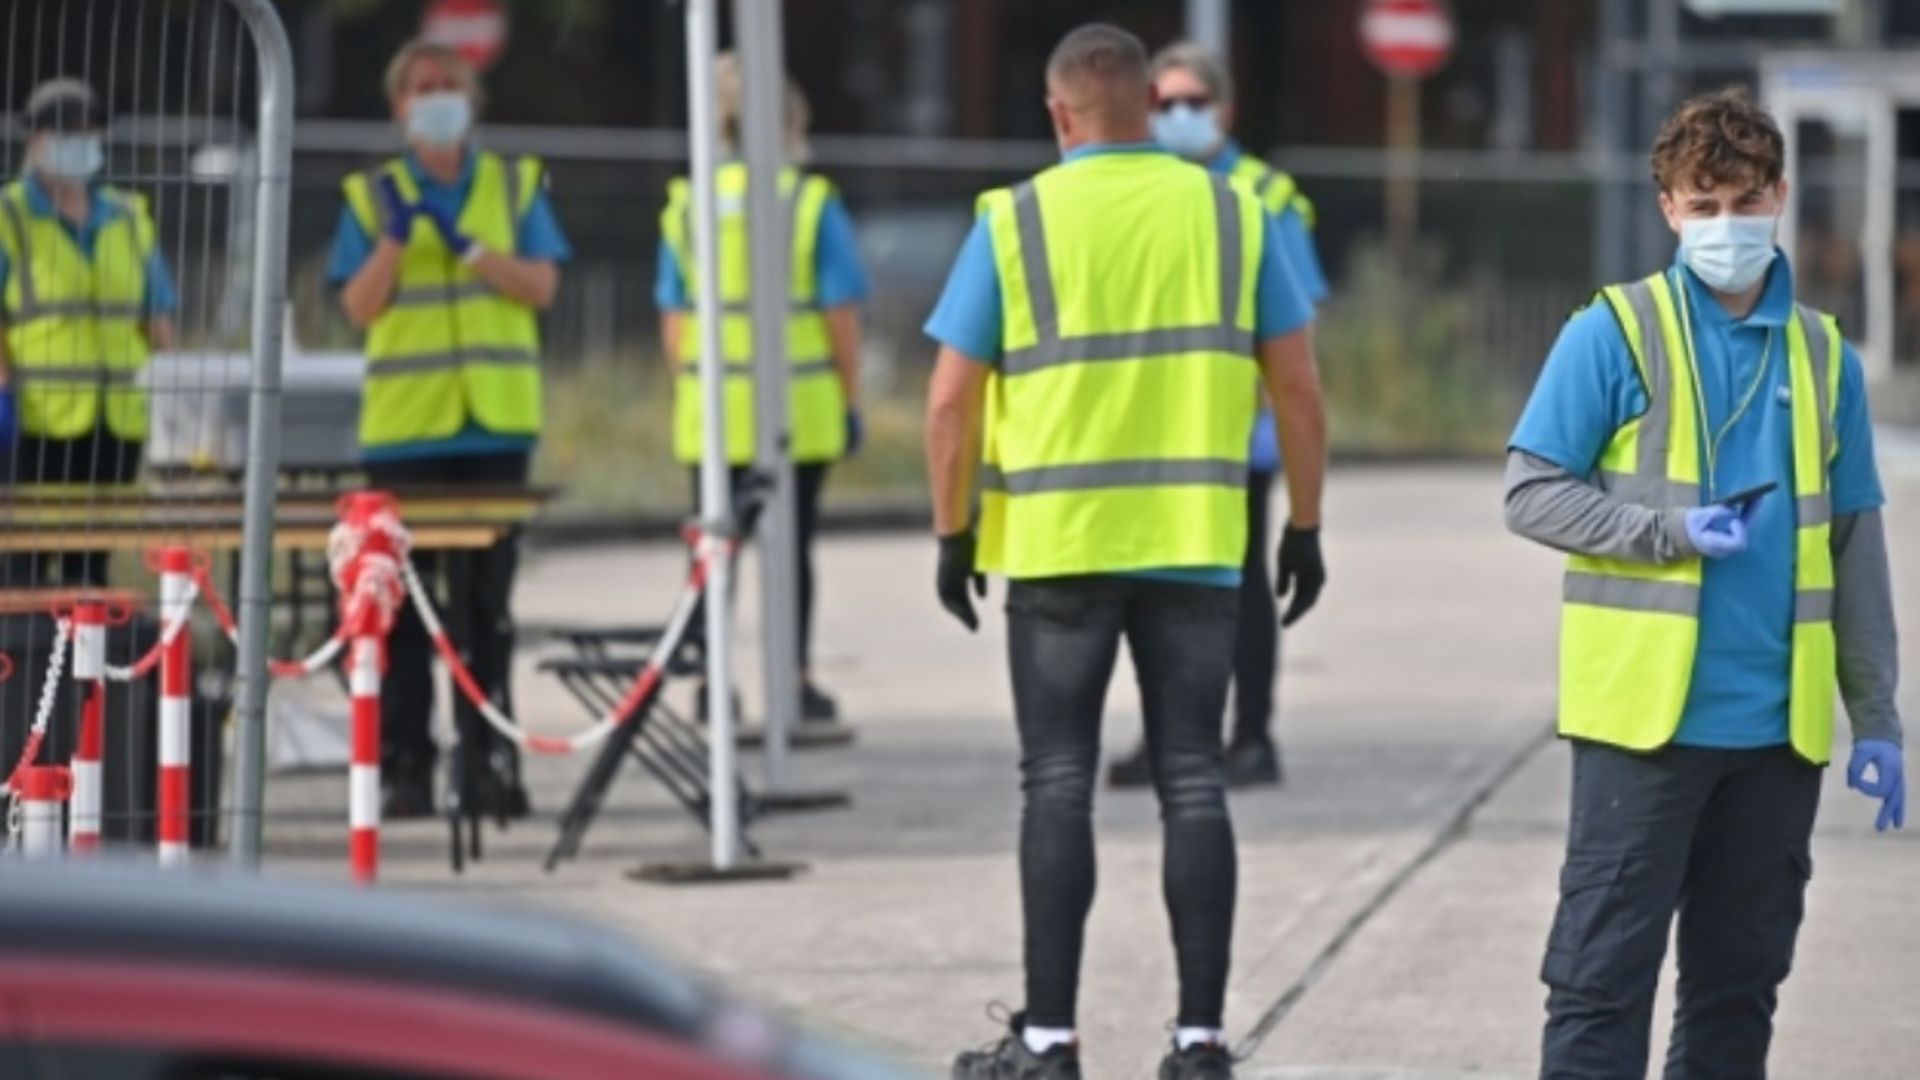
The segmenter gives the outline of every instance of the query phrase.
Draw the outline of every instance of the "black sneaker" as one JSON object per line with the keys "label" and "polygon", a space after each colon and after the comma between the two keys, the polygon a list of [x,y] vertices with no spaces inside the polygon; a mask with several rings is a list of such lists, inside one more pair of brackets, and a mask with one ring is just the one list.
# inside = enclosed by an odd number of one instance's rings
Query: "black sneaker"
{"label": "black sneaker", "polygon": [[1055,1046],[1040,1054],[1030,1051],[1023,1038],[1024,1014],[1016,1013],[1009,1019],[1007,1036],[991,1046],[982,1049],[962,1052],[956,1057],[951,1073],[952,1080],[1081,1080],[1076,1044],[1071,1043]]}
{"label": "black sneaker", "polygon": [[801,718],[802,723],[831,724],[838,722],[840,714],[836,701],[810,681],[804,681],[801,687]]}
{"label": "black sneaker", "polygon": [[434,814],[433,783],[433,767],[410,759],[383,764],[381,771],[382,803],[382,821],[396,821],[429,817]]}
{"label": "black sneaker", "polygon": [[1277,747],[1268,739],[1254,739],[1228,745],[1224,755],[1224,767],[1227,784],[1232,788],[1280,785],[1283,781],[1283,772]]}
{"label": "black sneaker", "polygon": [[1229,1050],[1223,1044],[1207,1042],[1196,1044],[1185,1049],[1174,1048],[1163,1058],[1158,1071],[1158,1080],[1233,1080],[1233,1059]]}
{"label": "black sneaker", "polygon": [[1133,753],[1110,764],[1107,776],[1109,786],[1115,788],[1137,788],[1151,786],[1153,782],[1152,766],[1148,749],[1143,741]]}

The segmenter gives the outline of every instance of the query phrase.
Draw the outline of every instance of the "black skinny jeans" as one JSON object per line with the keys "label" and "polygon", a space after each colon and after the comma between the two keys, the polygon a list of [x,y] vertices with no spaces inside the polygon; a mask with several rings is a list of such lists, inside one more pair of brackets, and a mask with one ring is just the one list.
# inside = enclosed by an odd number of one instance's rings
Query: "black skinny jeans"
{"label": "black skinny jeans", "polygon": [[[25,488],[41,485],[130,485],[139,475],[145,443],[119,439],[101,425],[89,434],[73,439],[53,439],[21,435],[10,454],[0,445],[0,476],[8,485]],[[110,552],[81,550],[59,553],[21,552],[0,556],[0,588],[46,587],[57,583],[67,588],[103,587],[108,584]]]}
{"label": "black skinny jeans", "polygon": [[[479,685],[504,712],[512,713],[510,680],[514,632],[509,605],[518,562],[519,530],[515,529],[491,547],[480,551],[415,552],[411,558],[429,592],[436,596],[450,641],[460,652]],[[423,622],[410,602],[401,608],[388,642],[389,666],[381,684],[383,761],[388,769],[430,768],[437,754],[431,727],[435,698],[432,670],[433,648]],[[518,486],[528,481],[529,452],[427,458],[367,463],[368,481],[373,488],[440,485]],[[500,740],[477,710],[456,689],[453,704],[456,731],[464,746],[478,753],[468,761],[481,760],[512,745]]]}
{"label": "black skinny jeans", "polygon": [[1163,892],[1172,923],[1180,985],[1180,1025],[1220,1027],[1229,960],[1237,874],[1234,839],[1226,804],[1220,739],[1237,615],[1237,595],[1232,589],[1105,576],[1012,582],[1007,599],[1010,666],[1021,745],[1024,804],[1020,841],[1028,1023],[1049,1027],[1073,1027],[1085,923],[1095,891],[1095,863],[1091,811],[1098,764],[1102,707],[1122,638],[1127,641],[1138,676],[1147,742],[1163,821]]}
{"label": "black skinny jeans", "polygon": [[1268,565],[1274,553],[1268,537],[1269,505],[1274,473],[1250,470],[1247,483],[1248,541],[1242,569],[1233,679],[1233,721],[1228,740],[1235,744],[1270,741],[1280,640],[1278,612]]}

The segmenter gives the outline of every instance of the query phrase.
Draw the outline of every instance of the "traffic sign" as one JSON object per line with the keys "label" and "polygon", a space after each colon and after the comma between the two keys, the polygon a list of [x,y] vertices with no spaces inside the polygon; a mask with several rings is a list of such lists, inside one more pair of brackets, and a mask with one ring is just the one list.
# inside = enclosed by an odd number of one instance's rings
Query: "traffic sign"
{"label": "traffic sign", "polygon": [[499,0],[434,0],[423,16],[421,34],[424,39],[453,47],[477,69],[483,71],[492,65],[505,50],[509,22]]}
{"label": "traffic sign", "polygon": [[1370,60],[1388,76],[1406,79],[1420,79],[1439,71],[1451,57],[1455,39],[1454,17],[1445,0],[1368,0],[1361,12],[1360,28],[1362,43]]}

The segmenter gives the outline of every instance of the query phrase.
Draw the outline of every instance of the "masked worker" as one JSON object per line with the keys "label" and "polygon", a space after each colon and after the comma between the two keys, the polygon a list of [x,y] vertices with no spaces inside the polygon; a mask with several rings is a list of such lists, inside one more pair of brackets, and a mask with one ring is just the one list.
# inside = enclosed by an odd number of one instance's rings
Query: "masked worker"
{"label": "masked worker", "polygon": [[[538,313],[552,303],[570,249],[547,198],[544,167],[534,158],[511,159],[474,147],[472,127],[481,95],[474,70],[448,46],[417,41],[402,48],[386,70],[386,95],[408,145],[405,155],[344,181],[345,201],[328,270],[350,320],[368,331],[360,436],[369,482],[377,488],[525,485],[542,418]],[[434,705],[430,640],[416,611],[405,605],[388,641],[390,667],[382,684],[385,811],[396,818],[432,813],[435,748],[430,723]],[[468,615],[446,628],[482,690],[507,710],[513,629],[508,605],[517,564],[518,535],[511,533],[482,552],[415,555],[416,566]],[[455,719],[462,745],[464,797],[478,813],[517,815],[527,810],[513,746],[495,736],[463,696],[455,695]]]}
{"label": "masked worker", "polygon": [[[790,167],[779,178],[780,207],[791,216],[792,255],[787,340],[790,445],[794,469],[799,571],[798,635],[802,722],[829,723],[839,719],[837,703],[820,688],[811,669],[811,630],[815,591],[813,550],[823,489],[832,464],[858,451],[864,435],[859,407],[860,305],[869,291],[850,216],[830,180]],[[722,344],[727,370],[725,430],[732,482],[739,485],[754,461],[756,444],[753,336],[749,308],[750,274],[746,167],[738,158],[743,83],[736,55],[724,53],[716,66],[718,137],[724,160],[717,171]],[[690,469],[697,509],[698,469],[704,446],[703,401],[698,371],[700,347],[694,290],[699,279],[692,246],[691,189],[685,177],[672,181],[663,213],[655,299],[661,313],[662,353],[675,380],[674,453]],[[784,100],[785,158],[799,165],[807,158],[808,107],[798,87],[788,80]]]}
{"label": "masked worker", "polygon": [[1676,911],[1679,976],[1666,1077],[1764,1077],[1778,989],[1789,970],[1811,869],[1809,847],[1824,767],[1832,754],[1836,696],[1844,699],[1854,733],[1848,783],[1880,802],[1877,828],[1900,827],[1905,801],[1892,600],[1869,413],[1860,363],[1832,317],[1796,301],[1793,269],[1774,243],[1787,189],[1782,135],[1773,118],[1740,91],[1689,99],[1665,121],[1651,152],[1660,210],[1680,241],[1673,265],[1634,282],[1607,287],[1562,330],[1511,442],[1505,506],[1514,532],[1569,554],[1563,596],[1559,730],[1572,744],[1572,810],[1558,905],[1541,973],[1549,989],[1541,1075],[1559,1079],[1645,1076],[1656,984]]}
{"label": "masked worker", "polygon": [[[1279,414],[1294,540],[1281,545],[1279,579],[1311,604],[1324,579],[1317,543],[1325,459],[1325,419],[1309,333],[1312,308],[1294,279],[1274,221],[1249,189],[1168,154],[1149,138],[1154,91],[1140,41],[1113,26],[1090,25],[1067,34],[1048,60],[1046,102],[1064,160],[1020,185],[987,193],[926,332],[941,344],[929,394],[927,447],[939,552],[936,588],[943,606],[972,630],[987,571],[1007,575],[1009,658],[1025,797],[1019,853],[1025,928],[1026,1005],[994,1048],[960,1055],[952,1075],[970,1079],[1079,1077],[1075,1019],[1079,966],[1095,881],[1091,804],[1098,773],[1101,709],[1122,639],[1133,654],[1164,828],[1164,893],[1172,921],[1180,990],[1174,1044],[1159,1066],[1163,1080],[1211,1080],[1232,1075],[1222,1019],[1238,870],[1225,796],[1220,735],[1238,618],[1238,582],[1247,542],[1246,465],[1262,378]],[[969,521],[976,470],[980,489],[979,523]]]}
{"label": "masked worker", "polygon": [[[91,87],[77,80],[61,79],[42,84],[29,98],[24,119],[28,138],[25,174],[0,191],[0,291],[5,332],[0,337],[0,385],[11,387],[17,411],[18,440],[12,449],[11,480],[18,485],[110,485],[130,483],[138,474],[149,423],[147,395],[136,384],[153,350],[171,347],[178,301],[144,197],[103,183],[105,112]],[[8,558],[3,586],[52,585],[55,575],[65,587],[103,586],[108,578],[108,552],[86,551]]]}
{"label": "masked worker", "polygon": [[[1155,140],[1170,151],[1251,188],[1274,223],[1293,272],[1311,302],[1318,304],[1326,299],[1329,290],[1310,234],[1316,211],[1292,177],[1243,152],[1229,135],[1235,117],[1233,86],[1224,60],[1197,44],[1179,43],[1157,53],[1151,66],[1158,96],[1153,128]],[[1225,766],[1229,787],[1280,784],[1283,768],[1272,728],[1281,625],[1292,623],[1313,599],[1298,593],[1284,621],[1278,613],[1266,567],[1268,507],[1279,457],[1272,413],[1263,407],[1255,426],[1247,488],[1249,541],[1241,575],[1241,614],[1235,648],[1232,717],[1226,743]],[[1144,745],[1109,768],[1109,783],[1116,787],[1141,787],[1151,782],[1150,756]]]}

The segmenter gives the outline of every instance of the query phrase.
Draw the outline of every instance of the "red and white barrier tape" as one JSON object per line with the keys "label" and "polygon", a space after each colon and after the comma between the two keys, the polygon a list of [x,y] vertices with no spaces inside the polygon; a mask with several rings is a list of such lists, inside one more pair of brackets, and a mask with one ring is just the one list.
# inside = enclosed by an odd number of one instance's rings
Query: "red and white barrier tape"
{"label": "red and white barrier tape", "polygon": [[160,665],[168,650],[189,628],[192,606],[199,595],[199,584],[197,576],[189,576],[187,580],[183,604],[179,605],[171,618],[166,611],[161,612],[163,620],[159,639],[151,649],[132,664],[124,666],[103,665],[104,677],[110,681],[131,682],[145,677]]}

